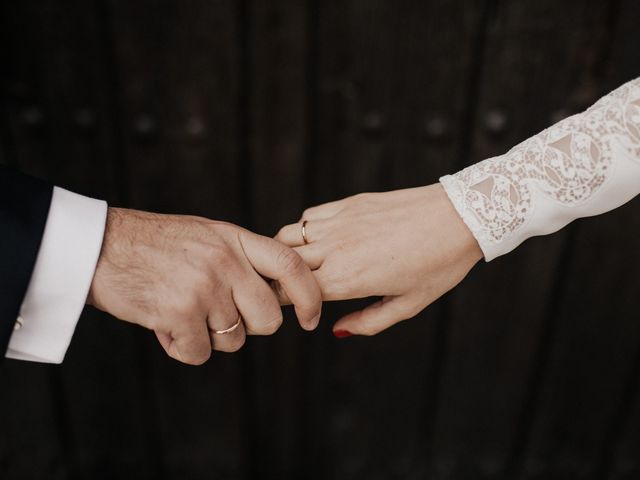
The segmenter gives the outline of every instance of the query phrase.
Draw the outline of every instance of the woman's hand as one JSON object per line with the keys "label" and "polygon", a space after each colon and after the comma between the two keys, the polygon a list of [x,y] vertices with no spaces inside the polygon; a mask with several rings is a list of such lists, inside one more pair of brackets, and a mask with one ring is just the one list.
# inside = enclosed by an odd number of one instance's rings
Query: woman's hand
{"label": "woman's hand", "polygon": [[[400,321],[411,318],[460,282],[483,255],[476,241],[454,208],[440,184],[430,186],[382,193],[366,193],[311,208],[305,211],[300,222],[282,228],[275,238],[295,249],[314,272],[323,293],[324,300],[341,300],[378,296],[383,298],[366,308],[343,317],[332,327],[337,338],[352,335],[374,335]],[[301,234],[303,222],[308,245]]]}

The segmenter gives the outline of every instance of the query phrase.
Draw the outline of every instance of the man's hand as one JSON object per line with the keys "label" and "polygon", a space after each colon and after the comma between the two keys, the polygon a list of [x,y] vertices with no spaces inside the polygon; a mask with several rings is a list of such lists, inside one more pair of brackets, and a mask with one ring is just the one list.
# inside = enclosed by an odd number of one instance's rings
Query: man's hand
{"label": "man's hand", "polygon": [[[312,331],[318,324],[321,311],[321,292],[310,270],[293,250],[269,238],[260,236],[234,225],[196,217],[154,214],[140,211],[110,208],[103,245],[87,302],[119,318],[154,330],[160,342],[169,356],[188,364],[202,364],[210,357],[212,349],[229,352],[238,350],[244,343],[246,334],[267,335],[274,333],[282,323],[282,313],[278,299],[264,277],[277,280],[278,286],[293,303],[301,326]],[[228,334],[214,333],[231,327],[242,319],[238,328]]]}
{"label": "man's hand", "polygon": [[[300,222],[283,227],[275,239],[295,248],[313,270],[326,300],[340,300],[378,296],[383,299],[366,308],[343,317],[333,327],[335,336],[373,335],[402,320],[411,318],[461,281],[482,256],[479,245],[454,208],[440,184],[430,186],[382,193],[363,194],[318,206],[305,211]],[[303,244],[302,225],[305,221],[305,234],[308,245]]]}

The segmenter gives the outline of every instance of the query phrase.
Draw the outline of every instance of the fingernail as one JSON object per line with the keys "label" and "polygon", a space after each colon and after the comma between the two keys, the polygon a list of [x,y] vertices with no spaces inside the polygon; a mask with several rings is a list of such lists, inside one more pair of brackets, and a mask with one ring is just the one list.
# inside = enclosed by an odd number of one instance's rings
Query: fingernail
{"label": "fingernail", "polygon": [[343,338],[349,337],[353,335],[352,333],[346,330],[335,330],[333,333],[335,337],[340,339]]}
{"label": "fingernail", "polygon": [[321,315],[322,314],[319,314],[313,318],[312,321],[312,325],[315,327],[317,327],[319,323]]}

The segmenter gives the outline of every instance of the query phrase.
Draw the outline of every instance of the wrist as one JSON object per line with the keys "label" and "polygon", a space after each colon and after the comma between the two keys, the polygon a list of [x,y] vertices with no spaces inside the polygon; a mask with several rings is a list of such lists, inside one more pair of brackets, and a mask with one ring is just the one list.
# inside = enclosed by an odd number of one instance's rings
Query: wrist
{"label": "wrist", "polygon": [[109,261],[109,253],[112,249],[115,242],[118,237],[118,231],[123,221],[123,209],[108,207],[104,235],[100,253],[92,281],[87,298],[86,303],[91,306],[98,307],[98,301],[100,286],[105,275]]}
{"label": "wrist", "polygon": [[456,249],[463,258],[473,265],[484,258],[484,254],[477,240],[457,210],[441,184],[437,183],[432,186],[435,190],[443,216],[443,223],[447,226],[446,230],[448,231],[450,236],[456,240]]}

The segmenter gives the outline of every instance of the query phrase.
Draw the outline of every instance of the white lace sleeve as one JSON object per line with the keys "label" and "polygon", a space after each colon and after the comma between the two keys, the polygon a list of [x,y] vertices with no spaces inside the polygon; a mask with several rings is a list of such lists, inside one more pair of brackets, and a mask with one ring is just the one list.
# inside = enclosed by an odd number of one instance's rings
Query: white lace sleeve
{"label": "white lace sleeve", "polygon": [[518,145],[504,155],[482,161],[455,174],[442,177],[440,181],[455,207],[479,243],[487,262],[509,252],[530,237],[552,233],[562,228],[575,219],[600,214],[618,207],[627,202],[640,193],[640,78],[627,83],[600,100],[583,113],[567,118]]}

